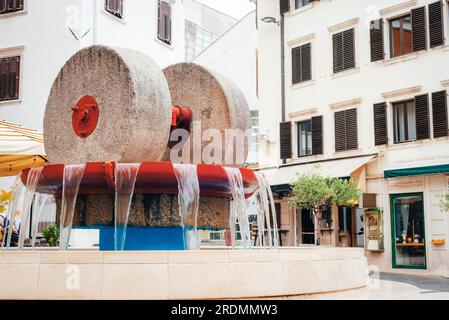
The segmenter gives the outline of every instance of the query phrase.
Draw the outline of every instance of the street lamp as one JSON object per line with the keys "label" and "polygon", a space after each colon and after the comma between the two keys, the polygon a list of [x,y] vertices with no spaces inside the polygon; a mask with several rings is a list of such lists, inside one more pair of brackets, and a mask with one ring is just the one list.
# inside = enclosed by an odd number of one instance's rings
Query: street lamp
{"label": "street lamp", "polygon": [[262,22],[269,23],[276,23],[279,27],[279,20],[276,19],[276,18],[269,16],[267,17],[265,17],[261,19]]}

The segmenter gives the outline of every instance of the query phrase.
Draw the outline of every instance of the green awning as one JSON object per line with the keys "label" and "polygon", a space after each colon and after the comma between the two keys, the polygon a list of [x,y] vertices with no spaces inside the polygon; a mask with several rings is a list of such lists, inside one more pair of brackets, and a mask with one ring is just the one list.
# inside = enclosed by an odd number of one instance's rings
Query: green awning
{"label": "green awning", "polygon": [[384,171],[384,176],[386,179],[391,178],[409,176],[423,175],[434,174],[445,173],[449,173],[449,164],[444,164],[440,165],[437,165],[420,167],[410,168],[397,169],[387,170]]}

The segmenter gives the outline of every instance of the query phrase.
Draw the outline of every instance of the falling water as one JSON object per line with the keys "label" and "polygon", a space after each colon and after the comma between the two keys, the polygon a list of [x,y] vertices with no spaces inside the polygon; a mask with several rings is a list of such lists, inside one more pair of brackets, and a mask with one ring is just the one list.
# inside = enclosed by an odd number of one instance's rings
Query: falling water
{"label": "falling water", "polygon": [[62,205],[60,219],[60,250],[67,250],[70,238],[70,234],[72,226],[73,218],[74,211],[80,184],[85,170],[85,164],[81,165],[66,165],[64,169],[63,180],[63,184]]}
{"label": "falling water", "polygon": [[24,199],[22,206],[22,209],[20,213],[20,224],[19,233],[18,248],[23,250],[24,243],[27,236],[27,232],[29,229],[29,224],[31,209],[34,198],[35,193],[39,179],[43,169],[43,166],[38,168],[34,168],[30,169],[27,179],[26,188]]}
{"label": "falling water", "polygon": [[[198,213],[199,205],[199,196],[200,196],[198,176],[197,171],[197,166],[189,164],[173,164],[174,171],[178,182],[178,202],[182,225],[184,232],[184,240],[185,248],[192,250],[199,249],[201,242],[197,228]],[[193,228],[186,229],[185,226],[189,226]]]}
{"label": "falling water", "polygon": [[[273,195],[269,184],[264,175],[259,172],[255,173],[258,182],[259,188],[259,194],[261,202],[261,216],[265,216],[262,219],[266,221],[268,237],[269,246],[279,247],[279,234],[278,230],[276,212]],[[273,226],[271,226],[271,221],[273,222]],[[270,217],[270,210],[271,212],[271,220]]]}
{"label": "falling water", "polygon": [[247,213],[247,205],[244,192],[243,185],[243,179],[240,170],[237,168],[233,168],[225,167],[225,171],[226,171],[231,190],[232,198],[231,204],[230,221],[230,226],[232,238],[232,245],[235,249],[236,237],[236,221],[238,221],[242,242],[243,247],[246,249],[250,249],[252,246],[251,239],[251,235]]}
{"label": "falling water", "polygon": [[35,199],[33,205],[33,214],[32,229],[31,227],[32,233],[32,248],[34,249],[35,246],[38,229],[41,216],[44,209],[49,203],[50,202],[54,200],[53,196],[48,194],[38,193],[35,195]]}
{"label": "falling water", "polygon": [[14,219],[16,211],[19,206],[20,201],[23,200],[23,195],[25,188],[21,180],[20,176],[17,176],[12,188],[10,203],[9,203],[7,216],[5,222],[4,230],[8,230],[8,233],[5,232],[2,241],[2,247],[9,249],[10,245],[13,228],[12,227],[12,222]]}
{"label": "falling water", "polygon": [[117,164],[115,168],[115,220],[114,243],[116,251],[123,251],[125,248],[126,234],[130,209],[136,181],[140,166],[140,164]]}

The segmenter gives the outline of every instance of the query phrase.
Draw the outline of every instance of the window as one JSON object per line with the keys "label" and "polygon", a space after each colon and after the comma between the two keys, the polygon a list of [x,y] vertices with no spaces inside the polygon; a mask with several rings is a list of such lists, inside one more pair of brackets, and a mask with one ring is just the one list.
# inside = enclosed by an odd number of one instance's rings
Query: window
{"label": "window", "polygon": [[121,19],[122,17],[123,19],[123,0],[106,0],[105,3],[105,10],[115,16]]}
{"label": "window", "polygon": [[19,100],[19,93],[20,59],[19,55],[14,57],[2,58],[0,60],[0,101],[4,101]]}
{"label": "window", "polygon": [[307,5],[310,3],[310,0],[295,0],[295,9],[298,9]]}
{"label": "window", "polygon": [[158,18],[158,39],[168,44],[171,44],[171,6],[168,2],[164,1],[159,1]]}
{"label": "window", "polygon": [[410,14],[390,21],[390,37],[391,41],[390,45],[391,51],[391,57],[395,57],[407,54],[413,52],[412,45],[412,31],[411,16]]}
{"label": "window", "polygon": [[340,111],[335,113],[335,147],[337,152],[342,151],[357,149],[358,147],[358,140],[357,117],[357,109],[350,109],[348,110]]}
{"label": "window", "polygon": [[425,269],[426,265],[425,223],[424,217],[423,194],[397,194],[391,196],[392,224],[393,268],[404,268]]}
{"label": "window", "polygon": [[307,81],[311,80],[311,44],[309,43],[292,49],[292,84],[296,84]]}
{"label": "window", "polygon": [[416,116],[415,101],[411,100],[407,101],[393,104],[394,121],[394,125],[395,143],[398,143],[416,140],[417,137],[416,132]]}
{"label": "window", "polygon": [[333,35],[333,58],[334,64],[333,68],[335,74],[336,73],[349,69],[355,68],[355,50],[354,29],[350,29],[343,32],[338,33]]}
{"label": "window", "polygon": [[301,157],[308,156],[312,155],[312,120],[308,120],[308,121],[297,122],[298,138],[298,156]]}
{"label": "window", "polygon": [[0,0],[0,14],[4,14],[9,13],[20,11],[24,9],[24,0]]}

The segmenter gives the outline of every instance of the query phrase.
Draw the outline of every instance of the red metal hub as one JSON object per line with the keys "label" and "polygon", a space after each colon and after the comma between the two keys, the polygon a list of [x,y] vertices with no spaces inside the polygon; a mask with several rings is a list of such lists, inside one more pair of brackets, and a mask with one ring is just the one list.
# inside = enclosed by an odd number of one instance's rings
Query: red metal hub
{"label": "red metal hub", "polygon": [[[191,127],[191,123],[193,115],[191,109],[186,107],[178,106],[173,106],[172,109],[171,132],[171,134],[174,130],[179,129],[183,129],[189,132],[190,134]],[[168,146],[170,148],[172,148],[180,142],[178,141],[169,141]]]}
{"label": "red metal hub", "polygon": [[95,130],[97,126],[100,112],[98,104],[94,97],[90,96],[83,96],[72,109],[73,112],[72,117],[72,127],[74,131],[77,136],[82,138],[86,138],[92,134]]}

